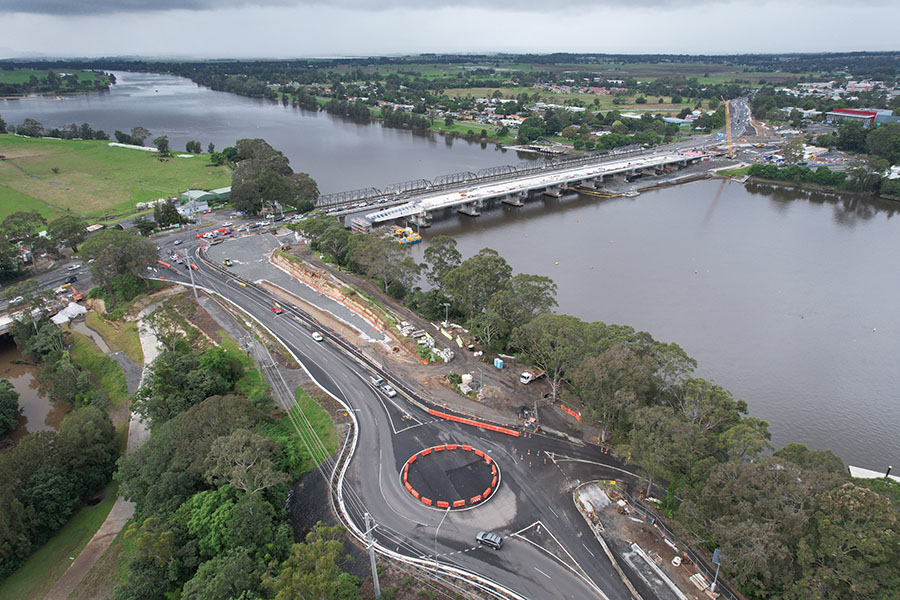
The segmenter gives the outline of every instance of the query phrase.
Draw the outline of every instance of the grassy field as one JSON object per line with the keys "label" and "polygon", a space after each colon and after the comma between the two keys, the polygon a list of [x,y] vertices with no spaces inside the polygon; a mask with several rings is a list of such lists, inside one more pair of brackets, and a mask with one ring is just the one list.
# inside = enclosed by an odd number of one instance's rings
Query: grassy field
{"label": "grassy field", "polygon": [[122,352],[138,365],[143,365],[143,355],[136,322],[119,322],[111,323],[100,317],[98,313],[91,311],[85,315],[87,326],[98,332],[111,347]]}
{"label": "grassy field", "polygon": [[[298,387],[296,393],[296,404],[292,406],[287,417],[296,428],[296,432],[300,439],[297,444],[297,449],[304,460],[307,470],[311,470],[336,451],[338,438],[337,430],[328,413],[302,388]],[[315,457],[311,456],[306,448],[307,444],[312,445],[312,438],[307,425],[307,420],[324,446],[327,454],[323,457],[321,450],[315,451]]]}
{"label": "grassy field", "polygon": [[[13,70],[0,70],[0,83],[6,83],[17,84],[27,82],[32,75],[39,79],[46,79],[48,70],[15,69]],[[104,74],[91,71],[79,70],[54,70],[58,74],[62,72],[76,74],[80,81],[94,81],[99,76],[106,78]]]}
{"label": "grassy field", "polygon": [[568,100],[576,99],[581,101],[588,109],[605,111],[615,109],[621,111],[652,111],[656,112],[667,111],[677,112],[686,107],[693,108],[692,104],[685,103],[677,104],[671,104],[671,98],[667,96],[665,104],[657,104],[658,97],[645,97],[649,101],[645,104],[635,104],[636,96],[624,97],[625,103],[620,105],[613,104],[613,96],[581,93],[553,93],[549,91],[530,87],[507,87],[503,88],[449,88],[445,93],[451,97],[467,97],[476,98],[489,97],[498,89],[506,99],[525,92],[532,98],[535,93],[539,94],[541,101],[554,104],[563,104]]}
{"label": "grassy field", "polygon": [[34,209],[49,218],[67,212],[100,219],[112,212],[130,211],[138,201],[147,201],[178,194],[190,188],[212,189],[230,185],[230,173],[225,166],[211,166],[207,155],[185,158],[171,157],[163,159],[151,153],[108,146],[106,141],[89,141],[23,138],[4,133],[0,137],[0,154],[6,158],[0,161],[0,219],[17,210]]}
{"label": "grassy field", "polygon": [[0,586],[0,600],[27,600],[43,598],[69,566],[71,562],[70,557],[77,556],[105,520],[115,501],[118,484],[113,482],[105,487],[106,496],[103,501],[94,506],[83,507],[46,543]]}
{"label": "grassy field", "polygon": [[120,406],[126,401],[128,396],[126,380],[122,369],[115,360],[103,354],[87,336],[73,331],[70,335],[74,345],[71,351],[72,357],[77,364],[89,372],[97,383],[106,390],[112,403],[116,406]]}

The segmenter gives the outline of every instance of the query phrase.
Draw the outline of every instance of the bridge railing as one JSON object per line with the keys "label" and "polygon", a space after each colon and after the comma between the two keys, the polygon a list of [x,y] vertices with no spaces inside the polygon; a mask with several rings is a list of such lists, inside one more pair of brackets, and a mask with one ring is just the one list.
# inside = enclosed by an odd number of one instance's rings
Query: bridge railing
{"label": "bridge railing", "polygon": [[437,192],[460,187],[464,185],[474,185],[517,178],[529,175],[557,171],[606,161],[612,158],[623,158],[644,153],[643,149],[639,148],[622,152],[613,151],[599,155],[592,155],[563,159],[543,159],[534,164],[506,165],[484,169],[476,173],[464,172],[440,176],[431,181],[423,179],[391,184],[382,190],[374,187],[335,193],[320,196],[315,203],[317,208],[349,207],[349,205],[361,201],[371,202],[384,199],[400,204],[399,194],[415,196],[428,192]]}

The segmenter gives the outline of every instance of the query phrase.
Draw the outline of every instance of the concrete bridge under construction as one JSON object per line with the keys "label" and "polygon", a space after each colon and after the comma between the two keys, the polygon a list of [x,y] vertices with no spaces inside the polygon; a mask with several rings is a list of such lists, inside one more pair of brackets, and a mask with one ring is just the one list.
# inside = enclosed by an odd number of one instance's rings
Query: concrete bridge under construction
{"label": "concrete bridge under construction", "polygon": [[427,226],[433,212],[445,209],[455,209],[461,213],[478,217],[480,208],[488,201],[498,201],[515,206],[522,206],[529,195],[544,195],[559,197],[571,186],[590,190],[618,176],[631,177],[641,174],[658,175],[696,163],[704,159],[705,155],[696,153],[680,154],[643,155],[636,153],[600,161],[594,158],[588,162],[583,160],[569,161],[562,165],[551,165],[520,170],[510,166],[510,172],[478,177],[461,174],[458,181],[445,181],[409,191],[415,195],[396,196],[396,190],[383,195],[379,203],[388,204],[384,196],[391,195],[392,205],[382,206],[379,210],[365,214],[366,224],[376,224],[403,218]]}

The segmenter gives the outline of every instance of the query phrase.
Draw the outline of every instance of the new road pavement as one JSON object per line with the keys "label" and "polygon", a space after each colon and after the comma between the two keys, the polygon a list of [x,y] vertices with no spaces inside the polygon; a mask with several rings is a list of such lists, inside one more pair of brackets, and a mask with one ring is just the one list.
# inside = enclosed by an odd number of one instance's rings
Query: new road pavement
{"label": "new road pavement", "polygon": [[[311,323],[307,315],[281,302],[282,314],[272,312],[275,300],[248,281],[241,282],[219,264],[197,260],[199,270],[194,272],[196,284],[229,300],[270,330],[300,361],[319,385],[346,405],[357,423],[356,436],[346,436],[344,452],[352,453],[346,466],[332,457],[320,469],[326,478],[343,479],[332,487],[346,517],[357,531],[365,531],[364,514],[369,513],[375,524],[374,536],[382,552],[402,554],[427,568],[439,567],[444,572],[455,570],[480,577],[483,597],[560,598],[576,599],[597,598],[616,600],[632,598],[574,505],[570,491],[584,480],[634,476],[599,450],[540,435],[526,438],[516,437],[437,418],[406,397],[404,384],[386,372],[377,372],[348,347],[348,342]],[[407,491],[402,482],[403,464],[421,449],[445,444],[466,444],[485,452],[501,472],[499,487],[487,501],[465,510],[446,510],[427,506]],[[475,536],[481,530],[496,532],[504,537],[503,549],[497,551],[476,545]],[[214,247],[236,255],[261,243],[258,236],[249,236]],[[391,399],[369,381],[375,373],[388,379],[400,393]],[[188,284],[187,271],[179,264],[172,270],[160,268],[159,277]],[[191,240],[179,247],[197,257],[197,241]],[[310,335],[319,330],[326,339],[318,343]],[[456,472],[451,479],[458,480],[466,474]]]}

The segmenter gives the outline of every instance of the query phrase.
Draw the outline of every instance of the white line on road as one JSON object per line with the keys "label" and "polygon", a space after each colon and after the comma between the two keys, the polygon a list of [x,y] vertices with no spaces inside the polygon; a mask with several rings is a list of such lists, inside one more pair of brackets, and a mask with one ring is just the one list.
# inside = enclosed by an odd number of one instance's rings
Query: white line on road
{"label": "white line on road", "polygon": [[560,517],[552,507],[553,506],[548,506],[548,508],[557,518],[561,518]]}
{"label": "white line on road", "polygon": [[596,557],[590,549],[584,544],[582,544],[585,548],[589,554],[591,554],[592,557],[596,558]]}
{"label": "white line on road", "polygon": [[550,576],[536,567],[534,567],[534,569],[549,579],[553,579]]}

